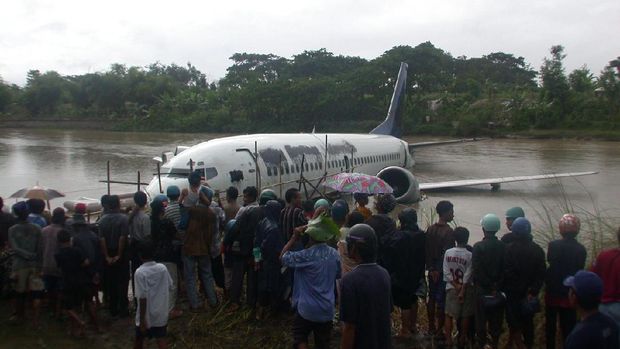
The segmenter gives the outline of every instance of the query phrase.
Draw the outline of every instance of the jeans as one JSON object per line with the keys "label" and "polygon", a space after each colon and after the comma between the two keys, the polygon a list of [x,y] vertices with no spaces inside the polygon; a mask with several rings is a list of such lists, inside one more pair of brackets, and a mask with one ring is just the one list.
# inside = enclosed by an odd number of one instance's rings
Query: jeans
{"label": "jeans", "polygon": [[232,303],[240,304],[240,300],[242,291],[245,274],[247,273],[246,292],[246,303],[251,307],[255,307],[257,300],[257,277],[256,272],[252,266],[253,256],[244,257],[240,256],[234,256],[232,272],[232,280],[230,294],[230,298]]}
{"label": "jeans", "polygon": [[196,274],[195,269],[198,268],[198,274],[205,288],[205,289],[209,304],[213,306],[217,304],[217,298],[214,287],[214,280],[211,269],[211,260],[209,256],[189,256],[183,255],[184,270],[186,282],[187,293],[190,305],[194,309],[200,306],[198,298],[196,280]]}
{"label": "jeans", "polygon": [[477,334],[477,343],[478,347],[483,348],[487,343],[488,339],[487,332],[491,337],[491,344],[493,348],[497,348],[502,330],[504,311],[504,306],[500,305],[494,308],[489,308],[485,309],[483,300],[486,293],[481,290],[477,290],[476,297],[475,322],[475,326]]}
{"label": "jeans", "polygon": [[565,343],[567,337],[573,329],[577,321],[576,312],[574,309],[551,306],[546,306],[545,316],[546,318],[545,328],[546,332],[546,348],[551,349],[555,349],[556,339],[556,327],[558,316],[559,318],[562,339],[562,343]]}
{"label": "jeans", "polygon": [[109,302],[108,306],[111,316],[124,315],[128,313],[128,297],[129,275],[129,264],[127,260],[121,260],[112,265],[106,265],[104,268],[104,286]]}

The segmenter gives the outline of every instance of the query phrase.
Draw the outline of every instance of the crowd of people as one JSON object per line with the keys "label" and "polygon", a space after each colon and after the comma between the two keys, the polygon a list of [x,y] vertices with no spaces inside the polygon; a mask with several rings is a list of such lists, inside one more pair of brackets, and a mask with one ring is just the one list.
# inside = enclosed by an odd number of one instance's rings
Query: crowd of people
{"label": "crowd of people", "polygon": [[[483,216],[479,224],[485,238],[471,246],[469,229],[453,226],[454,207],[448,200],[436,203],[437,221],[425,230],[420,229],[416,210],[406,207],[393,219],[396,200],[392,194],[376,195],[373,214],[368,208],[368,195],[357,192],[353,208],[344,200],[303,201],[300,191],[290,188],[281,199],[271,189],[260,192],[254,187],[244,188],[239,206],[237,188],[229,187],[224,200],[201,180],[200,172],[189,175],[189,188],[168,187],[166,193],[148,200],[145,193],[136,191],[131,212],[122,211],[118,195],[102,196],[103,213],[95,225],[86,221],[86,206],[78,203],[69,218],[63,208],[56,208],[46,218],[44,201],[35,199],[13,204],[11,212],[0,215],[1,292],[13,300],[12,322],[25,323],[26,304],[30,304],[32,326],[39,327],[42,300],[53,313],[68,317],[72,335],[83,337],[88,324],[98,331],[97,308],[104,307],[112,319],[127,317],[135,309],[135,348],[143,348],[146,339],[154,339],[159,348],[167,348],[167,322],[188,312],[207,312],[223,306],[228,313],[248,306],[256,320],[292,313],[289,324],[294,348],[329,348],[334,330],[340,332],[340,348],[392,348],[394,338],[430,338],[444,346],[498,348],[505,322],[508,329],[506,347],[541,348],[534,335],[534,315],[544,311],[546,348],[554,349],[559,342],[563,348],[620,348],[620,247],[604,250],[587,266],[587,250],[577,239],[581,222],[575,214],[566,214],[559,219],[560,239],[550,242],[546,251],[533,240],[531,225],[520,207],[508,208],[504,217],[508,233],[498,238],[503,223],[493,212]],[[425,305],[428,322],[425,327],[418,324],[418,306]],[[188,306],[182,306],[181,297],[187,297]]]}

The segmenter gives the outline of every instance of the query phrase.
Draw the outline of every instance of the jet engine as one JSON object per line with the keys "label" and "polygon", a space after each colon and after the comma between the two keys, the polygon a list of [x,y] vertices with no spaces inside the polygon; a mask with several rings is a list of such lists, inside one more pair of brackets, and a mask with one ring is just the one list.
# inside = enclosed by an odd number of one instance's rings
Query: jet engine
{"label": "jet engine", "polygon": [[420,196],[419,183],[412,173],[406,169],[396,166],[391,166],[385,168],[378,173],[377,177],[381,178],[393,188],[393,194],[399,203],[403,203],[403,204],[416,202],[420,200]]}

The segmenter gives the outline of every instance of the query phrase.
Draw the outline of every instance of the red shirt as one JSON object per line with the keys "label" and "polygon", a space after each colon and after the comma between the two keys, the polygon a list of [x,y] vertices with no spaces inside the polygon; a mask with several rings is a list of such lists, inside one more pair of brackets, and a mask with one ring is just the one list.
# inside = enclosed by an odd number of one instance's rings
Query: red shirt
{"label": "red shirt", "polygon": [[603,282],[603,293],[601,303],[607,303],[620,302],[620,248],[616,248],[601,252],[596,259],[592,266],[591,271],[599,275]]}

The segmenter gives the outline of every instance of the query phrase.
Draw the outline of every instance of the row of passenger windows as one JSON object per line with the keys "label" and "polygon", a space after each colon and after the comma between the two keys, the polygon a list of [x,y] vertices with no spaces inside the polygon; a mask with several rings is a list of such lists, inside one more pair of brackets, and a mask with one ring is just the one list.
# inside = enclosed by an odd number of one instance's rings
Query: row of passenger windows
{"label": "row of passenger windows", "polygon": [[[363,157],[353,158],[352,163],[353,166],[383,162],[401,160],[401,153],[389,153],[383,155],[365,156]],[[267,167],[267,176],[278,176],[279,174],[301,173],[301,164],[282,164],[280,167],[278,172],[278,167]],[[323,162],[304,162],[304,172],[312,171],[323,170]],[[346,168],[351,166],[350,163],[348,167],[345,159],[340,159],[338,160],[329,160],[327,163],[328,168]]]}

